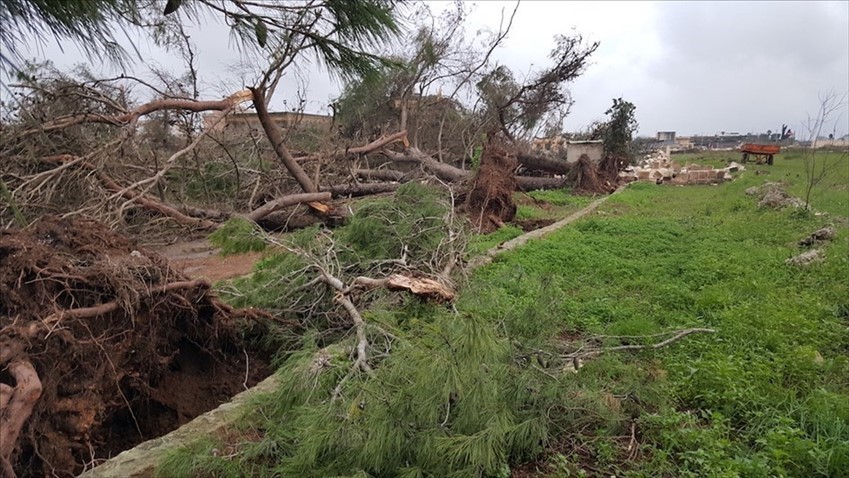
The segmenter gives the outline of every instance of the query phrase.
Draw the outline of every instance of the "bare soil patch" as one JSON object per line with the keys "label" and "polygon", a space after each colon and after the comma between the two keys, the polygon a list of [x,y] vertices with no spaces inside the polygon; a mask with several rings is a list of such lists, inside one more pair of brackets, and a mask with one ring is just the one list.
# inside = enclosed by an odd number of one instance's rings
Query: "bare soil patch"
{"label": "bare soil patch", "polygon": [[204,240],[175,244],[161,249],[160,253],[167,258],[175,269],[192,278],[204,278],[212,282],[244,276],[250,274],[254,266],[263,256],[263,252],[251,252],[224,256],[220,255],[219,250]]}
{"label": "bare soil patch", "polygon": [[[252,310],[234,310],[211,294],[209,280],[188,278],[158,253],[142,247],[94,221],[45,217],[25,230],[0,232],[0,359],[4,425],[9,417],[24,418],[16,440],[2,445],[17,476],[74,476],[84,469],[141,442],[165,434],[264,378],[269,373],[264,353],[252,351],[245,338],[263,333],[265,314]],[[24,380],[12,371],[15,364],[29,364],[37,375]],[[27,397],[16,394],[24,385],[31,385]],[[21,404],[33,406],[29,415],[23,417]]]}

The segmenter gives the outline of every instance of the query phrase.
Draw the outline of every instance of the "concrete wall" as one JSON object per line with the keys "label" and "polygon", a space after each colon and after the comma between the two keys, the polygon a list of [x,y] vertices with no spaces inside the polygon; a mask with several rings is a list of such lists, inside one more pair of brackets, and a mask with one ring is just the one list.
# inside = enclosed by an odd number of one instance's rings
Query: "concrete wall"
{"label": "concrete wall", "polygon": [[600,162],[603,156],[603,143],[594,141],[588,142],[567,142],[566,149],[566,158],[568,163],[574,163],[578,161],[581,155],[587,154],[591,161]]}
{"label": "concrete wall", "polygon": [[[329,128],[332,123],[332,117],[328,116],[303,113],[285,112],[275,112],[270,114],[272,121],[282,128],[286,129],[296,126],[303,128]],[[223,121],[219,121],[215,126],[215,130],[220,131],[224,130],[238,134],[262,133],[263,130],[256,113],[238,113],[227,116]],[[220,116],[220,112],[207,114],[204,119],[204,129],[211,127]]]}

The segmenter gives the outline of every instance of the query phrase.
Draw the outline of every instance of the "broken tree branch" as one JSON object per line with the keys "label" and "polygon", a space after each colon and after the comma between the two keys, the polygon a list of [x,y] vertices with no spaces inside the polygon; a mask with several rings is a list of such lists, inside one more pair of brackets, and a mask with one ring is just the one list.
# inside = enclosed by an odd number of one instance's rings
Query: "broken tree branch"
{"label": "broken tree branch", "polygon": [[344,292],[347,289],[342,281],[321,269],[321,280],[338,292],[335,297],[335,301],[344,307],[355,324],[357,337],[356,351],[357,351],[355,362],[344,378],[335,386],[332,397],[334,401],[341,395],[341,388],[346,381],[358,370],[371,374],[373,369],[368,363],[367,352],[367,347],[368,343],[365,328],[365,322],[356,308]]}
{"label": "broken tree branch", "polygon": [[364,155],[372,152],[399,141],[406,141],[407,130],[402,130],[386,137],[380,138],[366,145],[347,149],[346,154],[347,156],[358,155]]}
{"label": "broken tree branch", "polygon": [[375,183],[351,184],[326,186],[321,188],[322,191],[331,193],[333,197],[354,197],[391,192],[395,191],[400,187],[401,183],[393,182]]}
{"label": "broken tree branch", "polygon": [[355,169],[352,171],[352,175],[367,179],[385,181],[401,182],[408,174],[396,170],[382,169]]}
{"label": "broken tree branch", "polygon": [[405,163],[416,163],[421,165],[439,178],[446,181],[452,182],[461,181],[469,177],[469,172],[445,163],[441,163],[418,150],[414,148],[410,148],[406,153],[400,153],[384,149],[382,153],[393,161]]}
{"label": "broken tree branch", "polygon": [[390,290],[401,290],[409,292],[420,297],[433,299],[442,302],[449,302],[454,299],[455,293],[443,284],[436,280],[422,277],[411,277],[400,274],[393,274],[383,279],[377,279],[361,276],[354,279],[351,286],[344,290],[343,293],[348,293],[355,288],[372,289],[384,287]]}
{"label": "broken tree branch", "polygon": [[112,116],[97,114],[85,114],[63,117],[47,122],[39,127],[21,132],[24,137],[35,133],[51,131],[85,123],[95,123],[122,126],[136,122],[141,117],[160,110],[182,110],[194,112],[212,111],[217,110],[222,112],[252,98],[249,90],[242,90],[222,100],[201,101],[182,99],[167,98],[155,100],[142,105],[124,114]]}
{"label": "broken tree branch", "polygon": [[260,220],[267,216],[271,213],[279,209],[298,204],[316,202],[330,201],[332,194],[329,192],[321,192],[317,193],[307,193],[284,196],[266,203],[262,206],[256,209],[247,215],[247,218],[255,222]]}
{"label": "broken tree branch", "polygon": [[62,155],[43,157],[41,160],[49,163],[60,164],[71,162],[94,172],[103,185],[108,189],[114,192],[120,192],[122,197],[127,199],[131,199],[140,206],[156,211],[165,216],[169,217],[182,224],[205,229],[211,229],[215,228],[219,225],[212,221],[191,217],[170,206],[142,195],[132,190],[126,190],[122,187],[110,177],[105,174],[101,169],[96,167],[88,161],[77,161],[82,159],[67,153]]}
{"label": "broken tree branch", "polygon": [[565,359],[581,359],[585,358],[596,357],[604,353],[609,352],[631,350],[631,351],[649,349],[659,349],[676,342],[689,335],[697,333],[715,333],[716,329],[700,328],[690,328],[676,331],[672,337],[654,344],[644,345],[625,345],[606,348],[601,348],[568,354],[560,356]]}

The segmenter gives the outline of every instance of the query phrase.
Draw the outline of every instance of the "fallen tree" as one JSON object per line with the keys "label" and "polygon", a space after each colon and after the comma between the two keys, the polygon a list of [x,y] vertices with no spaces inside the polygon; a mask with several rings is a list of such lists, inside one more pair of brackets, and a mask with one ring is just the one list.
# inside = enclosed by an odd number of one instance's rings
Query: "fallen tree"
{"label": "fallen tree", "polygon": [[256,309],[236,310],[215,297],[207,280],[190,279],[170,266],[162,256],[108,230],[104,225],[92,221],[44,216],[24,230],[0,232],[0,366],[9,372],[0,377],[0,452],[3,462],[3,476],[73,476],[100,460],[139,442],[162,435],[188,419],[210,409],[267,374],[264,355],[250,350],[245,338],[263,331],[268,315]]}
{"label": "fallen tree", "polygon": [[572,168],[571,164],[564,160],[559,160],[547,158],[540,156],[535,156],[527,154],[518,154],[517,159],[520,164],[528,169],[541,171],[563,175],[568,174]]}

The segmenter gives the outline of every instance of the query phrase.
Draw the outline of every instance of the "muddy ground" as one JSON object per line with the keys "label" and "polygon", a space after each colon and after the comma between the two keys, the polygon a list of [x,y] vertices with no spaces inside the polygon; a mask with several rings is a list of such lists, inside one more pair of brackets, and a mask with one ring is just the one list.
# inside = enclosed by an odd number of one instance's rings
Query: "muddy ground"
{"label": "muddy ground", "polygon": [[[0,232],[0,344],[3,348],[0,378],[4,392],[20,385],[9,364],[30,363],[41,383],[41,391],[17,438],[9,460],[18,476],[73,476],[99,462],[141,442],[162,435],[223,402],[268,375],[267,354],[253,346],[267,328],[271,317],[256,310],[233,310],[210,291],[210,281],[235,270],[232,264],[206,274],[208,279],[193,279],[162,256],[92,221],[45,217],[25,230]],[[22,394],[5,393],[2,414],[18,413]]]}
{"label": "muddy ground", "polygon": [[250,274],[254,266],[263,256],[263,252],[252,252],[222,256],[217,249],[205,239],[193,241],[175,244],[157,249],[159,253],[166,257],[174,268],[192,278],[204,278],[212,282],[244,276]]}

